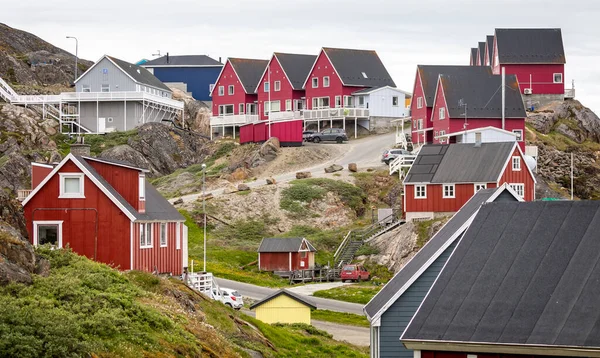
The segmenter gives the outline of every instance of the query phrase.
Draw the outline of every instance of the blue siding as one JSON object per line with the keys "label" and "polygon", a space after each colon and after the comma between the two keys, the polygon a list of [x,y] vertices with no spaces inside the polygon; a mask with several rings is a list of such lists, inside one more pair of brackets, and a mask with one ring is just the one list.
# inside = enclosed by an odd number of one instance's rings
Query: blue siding
{"label": "blue siding", "polygon": [[380,336],[380,357],[400,357],[413,358],[413,351],[407,350],[402,344],[399,339],[437,277],[459,240],[454,241],[434,262],[404,293],[381,317]]}
{"label": "blue siding", "polygon": [[163,82],[183,82],[187,84],[187,91],[192,93],[192,95],[196,100],[207,101],[211,101],[209,89],[210,84],[214,84],[221,71],[222,67],[156,67],[154,70],[154,75]]}

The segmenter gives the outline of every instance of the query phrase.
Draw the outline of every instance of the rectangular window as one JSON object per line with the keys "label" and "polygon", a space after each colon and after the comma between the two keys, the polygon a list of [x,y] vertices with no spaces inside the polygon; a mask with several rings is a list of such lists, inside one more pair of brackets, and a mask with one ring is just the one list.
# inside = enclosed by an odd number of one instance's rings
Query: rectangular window
{"label": "rectangular window", "polygon": [[234,105],[219,105],[219,115],[222,116],[229,115],[233,115],[234,113]]}
{"label": "rectangular window", "polygon": [[152,224],[150,223],[141,223],[139,227],[140,233],[140,247],[143,248],[150,248],[153,246],[152,237]]}
{"label": "rectangular window", "polygon": [[330,85],[330,80],[329,76],[325,76],[324,78],[323,76],[323,87],[329,87]]}
{"label": "rectangular window", "polygon": [[151,223],[147,223],[146,226],[146,245],[144,246],[151,247],[152,247],[153,243],[152,231],[152,225]]}
{"label": "rectangular window", "polygon": [[344,96],[344,106],[347,107],[353,107],[353,97],[349,96]]}
{"label": "rectangular window", "polygon": [[218,89],[218,95],[220,96],[224,96],[224,86],[219,86]]}
{"label": "rectangular window", "polygon": [[423,129],[423,119],[418,119],[417,122],[417,129],[419,130]]}
{"label": "rectangular window", "polygon": [[519,156],[516,156],[512,157],[512,170],[515,171],[520,171],[521,169],[521,159]]}
{"label": "rectangular window", "polygon": [[140,247],[144,247],[146,245],[146,241],[145,236],[146,238],[145,231],[145,224],[140,224],[139,227],[140,245]]}
{"label": "rectangular window", "polygon": [[313,77],[312,80],[312,88],[318,88],[318,84],[319,82],[317,77]]}
{"label": "rectangular window", "polygon": [[475,135],[475,142],[477,143],[481,143],[482,141],[482,133],[480,132],[476,132]]}
{"label": "rectangular window", "polygon": [[110,92],[110,85],[108,84],[102,84],[101,87],[101,92]]}
{"label": "rectangular window", "polygon": [[143,174],[139,174],[139,200],[141,201],[145,200],[145,175]]}
{"label": "rectangular window", "polygon": [[285,106],[286,107],[285,110],[288,111],[292,111],[292,100],[288,99],[287,101],[286,99]]}
{"label": "rectangular window", "polygon": [[443,107],[441,108],[439,108],[439,119],[441,120],[445,119],[445,108]]}
{"label": "rectangular window", "polygon": [[485,183],[481,183],[477,184],[478,183],[474,184],[474,191],[475,193],[479,191],[479,190],[486,189],[487,189],[487,184]]}
{"label": "rectangular window", "polygon": [[417,108],[420,109],[423,107],[423,99],[422,97],[418,97],[417,100]]}
{"label": "rectangular window", "polygon": [[399,98],[397,96],[393,96],[392,99],[392,106],[393,106],[397,107],[399,104]]}
{"label": "rectangular window", "polygon": [[274,84],[274,91],[280,91],[281,87],[281,82],[279,81],[275,81]]}
{"label": "rectangular window", "polygon": [[556,83],[563,83],[563,77],[562,73],[554,73],[553,76],[553,82]]}
{"label": "rectangular window", "polygon": [[337,108],[341,107],[342,103],[341,104],[342,100],[342,97],[340,96],[335,96],[335,107]]}
{"label": "rectangular window", "polygon": [[89,85],[82,85],[82,92],[88,93],[91,92],[91,86]]}
{"label": "rectangular window", "polygon": [[268,82],[264,82],[264,92],[270,92],[270,83]]}
{"label": "rectangular window", "polygon": [[365,99],[364,96],[359,96],[358,99],[358,106],[360,107],[364,106]]}
{"label": "rectangular window", "polygon": [[453,184],[447,184],[443,185],[443,198],[455,198],[455,185]]}
{"label": "rectangular window", "polygon": [[167,245],[167,224],[165,223],[161,223],[160,226],[160,246],[162,247],[166,247]]}
{"label": "rectangular window", "polygon": [[510,182],[509,187],[514,190],[516,194],[522,198],[524,198],[524,184],[520,183],[516,184],[515,183],[511,183]]}
{"label": "rectangular window", "polygon": [[518,141],[522,141],[523,139],[523,131],[521,130],[515,130],[511,131],[516,135],[516,140]]}
{"label": "rectangular window", "polygon": [[233,95],[234,93],[234,85],[229,85],[228,88],[228,95]]}
{"label": "rectangular window", "polygon": [[59,173],[60,179],[60,191],[59,198],[85,198],[84,193],[84,173]]}
{"label": "rectangular window", "polygon": [[239,114],[244,114],[244,107],[245,107],[244,103],[240,103],[239,106]]}
{"label": "rectangular window", "polygon": [[416,185],[415,188],[415,198],[418,199],[422,199],[427,197],[426,186],[427,185]]}

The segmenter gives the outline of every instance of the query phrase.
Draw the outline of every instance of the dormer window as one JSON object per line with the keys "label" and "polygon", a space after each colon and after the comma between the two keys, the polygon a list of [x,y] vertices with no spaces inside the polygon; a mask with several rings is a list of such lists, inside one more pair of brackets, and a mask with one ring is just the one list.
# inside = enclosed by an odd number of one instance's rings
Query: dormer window
{"label": "dormer window", "polygon": [[145,175],[141,173],[139,175],[139,200],[141,201],[145,201]]}
{"label": "dormer window", "polygon": [[368,78],[367,74],[365,72],[361,72],[363,77],[366,79]]}
{"label": "dormer window", "polygon": [[59,198],[85,198],[84,193],[84,173],[59,173],[60,181],[60,191]]}

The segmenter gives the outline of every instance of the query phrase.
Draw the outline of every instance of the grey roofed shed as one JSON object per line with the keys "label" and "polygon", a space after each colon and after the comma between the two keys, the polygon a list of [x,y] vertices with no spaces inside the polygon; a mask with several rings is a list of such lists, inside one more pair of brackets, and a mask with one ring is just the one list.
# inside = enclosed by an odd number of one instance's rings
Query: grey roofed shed
{"label": "grey roofed shed", "polygon": [[566,61],[561,29],[557,28],[514,28],[510,29],[496,29],[495,33],[498,50],[499,62],[502,64],[564,64]]}
{"label": "grey roofed shed", "polygon": [[303,242],[306,242],[307,247],[310,252],[316,252],[316,250],[310,242],[304,238],[264,238],[261,243],[257,251],[260,253],[273,252],[296,252],[300,251]]}

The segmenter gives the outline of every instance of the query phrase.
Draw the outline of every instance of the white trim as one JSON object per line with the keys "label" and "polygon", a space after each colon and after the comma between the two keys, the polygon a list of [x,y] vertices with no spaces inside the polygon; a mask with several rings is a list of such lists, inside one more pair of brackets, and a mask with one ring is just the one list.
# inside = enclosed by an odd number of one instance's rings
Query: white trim
{"label": "white trim", "polygon": [[[519,142],[524,141],[524,137],[523,130],[521,129],[513,129],[512,132],[515,136],[517,141]],[[519,135],[518,135],[514,132],[518,132],[521,134]],[[520,136],[520,140],[519,138]]]}
{"label": "white trim", "polygon": [[417,103],[416,105],[417,109],[422,109],[423,107],[423,96],[419,96],[421,97],[417,97]]}
{"label": "white trim", "polygon": [[[508,186],[520,197],[524,198],[525,196],[525,184],[523,183],[508,183]],[[522,188],[523,196],[519,195],[517,190],[516,187],[518,187]],[[516,188],[513,188],[514,187]]]}
{"label": "white trim", "polygon": [[219,67],[224,67],[224,64],[216,65],[164,65],[154,65],[143,64],[138,66],[141,67],[148,69],[153,68],[200,68]]}
{"label": "white trim", "polygon": [[411,96],[412,98],[412,93],[387,85],[386,86],[371,88],[367,90],[359,90],[352,93],[352,95],[358,95],[371,94],[378,91],[386,89],[389,89],[405,95],[406,96]]}
{"label": "white trim", "polygon": [[512,156],[511,161],[511,165],[512,171],[521,171],[521,157],[519,156]]}
{"label": "white trim", "polygon": [[[443,184],[442,189],[443,198],[455,198],[456,196],[455,189],[455,184]],[[446,187],[451,188],[452,194],[453,195],[446,195]]]}
{"label": "white trim", "polygon": [[[516,141],[515,141],[512,149],[511,150],[510,154],[506,160],[503,168],[504,168],[500,173],[496,181],[498,184],[506,170],[508,165],[511,161],[515,148],[517,149],[522,159],[523,157],[524,159],[524,155],[520,147]],[[534,185],[534,189],[533,191],[535,195],[535,184],[537,183],[536,179],[528,165],[525,162],[525,167],[526,167],[533,181]]]}
{"label": "white trim", "polygon": [[[421,358],[421,350],[414,350],[413,353],[413,358]],[[469,358],[468,356],[467,358]]]}
{"label": "white trim", "polygon": [[230,95],[234,95],[235,93],[235,86],[231,84],[227,86],[227,94]]}
{"label": "white trim", "polygon": [[[427,184],[416,184],[418,185],[414,185],[414,199],[427,199]],[[423,187],[424,189],[424,196],[417,196],[417,187]]]}
{"label": "white trim", "polygon": [[[480,190],[486,189],[487,189],[487,183],[476,183],[472,184],[474,185],[474,193],[476,193]],[[477,186],[483,187],[481,188],[478,190],[477,191]]]}
{"label": "white trim", "polygon": [[50,226],[54,225],[58,226],[57,239],[57,247],[62,249],[63,245],[62,228],[63,221],[33,221],[33,246],[37,247],[39,245],[38,230],[38,226]]}
{"label": "white trim", "polygon": [[33,166],[37,166],[50,169],[54,168],[54,166],[52,165],[40,163],[32,162],[31,165]]}
{"label": "white trim", "polygon": [[[270,66],[273,59],[274,56],[275,58],[275,53],[273,53],[273,54],[269,60],[268,61],[267,65],[263,71],[263,72],[260,78],[254,91],[255,94],[258,94],[259,90],[259,88],[261,85],[265,76],[266,73],[267,75],[267,71],[270,70]],[[278,62],[281,68],[281,64],[278,60]],[[264,87],[263,90],[264,92]]]}
{"label": "white trim", "polygon": [[[138,237],[140,245],[140,249],[154,248],[153,247],[153,234],[154,230],[153,229],[154,223],[148,223],[139,223],[139,228],[140,228]],[[143,228],[144,226],[144,244],[141,243],[142,226]],[[149,228],[150,230],[147,229]]]}
{"label": "white trim", "polygon": [[[225,86],[223,85],[219,85],[218,87],[217,85],[218,93],[217,95],[220,97],[225,95]],[[222,93],[221,91],[222,89]]]}
{"label": "white trim", "polygon": [[306,85],[309,78],[310,78],[313,71],[318,61],[321,54],[322,53],[324,54],[337,76],[343,86],[349,86],[362,87],[360,86],[350,85],[346,85],[336,69],[334,64],[326,53],[325,48],[321,48],[321,50],[317,56],[313,65],[308,73],[307,77],[302,87],[304,90]]}
{"label": "white trim", "polygon": [[[63,199],[68,199],[85,198],[84,178],[84,174],[79,172],[66,172],[64,173],[59,173],[59,198]],[[65,193],[65,178],[75,179],[79,179],[79,193]]]}
{"label": "white trim", "polygon": [[211,89],[209,92],[209,96],[212,97],[213,97],[213,93],[215,88],[216,88],[220,78],[221,78],[223,72],[226,66],[227,62],[229,62],[229,59],[227,59],[225,65],[224,63],[219,74],[213,85],[212,91]]}
{"label": "white trim", "polygon": [[292,271],[292,254],[293,253],[289,252],[289,260],[288,258],[289,264],[289,271]]}
{"label": "white trim", "polygon": [[443,120],[446,119],[446,109],[445,107],[441,107],[437,110],[439,111],[438,118],[439,120]]}
{"label": "white trim", "polygon": [[[161,222],[159,225],[159,246],[162,247],[168,247],[168,223],[164,222]],[[164,226],[164,232],[165,238],[165,242],[164,245],[162,241],[163,229],[163,224]]]}
{"label": "white trim", "polygon": [[133,221],[130,221],[130,268],[128,269],[133,270],[134,268],[134,225]]}
{"label": "white trim", "polygon": [[[273,90],[274,92],[278,92],[281,91],[281,81],[279,80],[277,80],[273,82],[274,85]],[[277,85],[278,83],[278,87]]]}
{"label": "white trim", "polygon": [[[323,88],[327,88],[330,87],[330,77],[328,76],[323,76]],[[325,85],[325,80],[327,80],[327,85]]]}
{"label": "white trim", "polygon": [[435,138],[446,137],[450,137],[455,136],[462,135],[475,132],[481,132],[485,130],[491,130],[505,134],[511,135],[516,137],[516,134],[510,131],[495,127],[491,126],[486,126],[488,127],[483,127],[471,129],[466,131],[462,131],[445,134],[444,135],[440,135]]}
{"label": "white trim", "polygon": [[[553,84],[562,84],[564,82],[563,75],[562,73],[553,73]],[[560,75],[560,80],[558,83],[556,80],[556,76],[559,75]]]}
{"label": "white trim", "polygon": [[181,224],[182,223],[178,222],[176,224],[176,250],[180,250],[181,248]]}
{"label": "white trim", "polygon": [[[311,88],[319,88],[319,78],[315,76],[311,77]],[[315,83],[315,79],[316,81],[316,86]]]}

